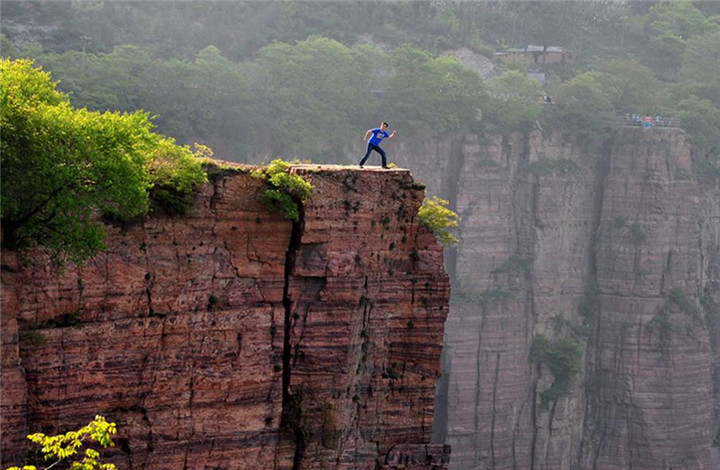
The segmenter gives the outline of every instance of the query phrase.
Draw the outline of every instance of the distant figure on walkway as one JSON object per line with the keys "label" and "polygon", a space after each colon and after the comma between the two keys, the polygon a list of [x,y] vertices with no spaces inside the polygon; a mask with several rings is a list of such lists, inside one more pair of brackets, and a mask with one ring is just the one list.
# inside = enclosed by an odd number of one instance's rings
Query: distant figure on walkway
{"label": "distant figure on walkway", "polygon": [[382,159],[382,168],[387,168],[386,153],[379,145],[384,138],[392,139],[396,134],[396,130],[389,134],[385,131],[388,127],[388,122],[382,122],[381,127],[367,130],[363,139],[366,140],[369,138],[366,152],[359,164],[360,168],[363,168],[363,166],[373,150],[379,153]]}
{"label": "distant figure on walkway", "polygon": [[644,126],[645,128],[649,128],[653,126],[651,117],[650,116],[646,116],[644,119]]}

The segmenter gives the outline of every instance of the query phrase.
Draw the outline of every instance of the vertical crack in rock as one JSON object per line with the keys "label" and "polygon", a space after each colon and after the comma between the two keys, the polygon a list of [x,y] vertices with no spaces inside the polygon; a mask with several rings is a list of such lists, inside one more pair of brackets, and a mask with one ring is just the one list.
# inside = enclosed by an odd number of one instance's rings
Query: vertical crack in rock
{"label": "vertical crack in rock", "polygon": [[[591,297],[594,311],[590,321],[590,332],[586,349],[584,366],[585,374],[584,380],[587,385],[600,379],[596,359],[599,354],[598,347],[600,341],[601,323],[600,307],[597,298],[597,287],[598,261],[597,251],[599,246],[600,232],[605,196],[606,181],[610,173],[611,163],[612,139],[606,139],[603,144],[595,171],[593,202],[592,232],[589,238],[587,278],[592,285],[586,286],[586,298]],[[600,433],[595,424],[597,421],[594,416],[597,412],[597,402],[599,398],[596,392],[589,392],[586,386],[584,391],[585,401],[580,449],[579,463],[586,458],[592,462],[592,468],[596,470],[601,449],[606,437],[607,428],[605,425]]]}
{"label": "vertical crack in rock", "polygon": [[496,415],[497,389],[498,387],[499,373],[500,353],[496,353],[495,375],[494,379],[492,401],[492,412],[491,423],[490,440],[491,460],[492,468],[496,468],[495,457],[495,437]]}
{"label": "vertical crack in rock", "polygon": [[304,450],[304,434],[301,424],[301,411],[299,397],[293,393],[290,387],[292,346],[291,341],[292,319],[292,301],[290,293],[290,280],[295,266],[297,254],[304,229],[304,208],[302,202],[295,200],[299,213],[299,220],[292,223],[292,229],[285,260],[283,295],[282,302],[284,309],[284,322],[282,384],[282,423],[294,434],[295,442],[295,452],[293,460],[293,470],[299,470]]}

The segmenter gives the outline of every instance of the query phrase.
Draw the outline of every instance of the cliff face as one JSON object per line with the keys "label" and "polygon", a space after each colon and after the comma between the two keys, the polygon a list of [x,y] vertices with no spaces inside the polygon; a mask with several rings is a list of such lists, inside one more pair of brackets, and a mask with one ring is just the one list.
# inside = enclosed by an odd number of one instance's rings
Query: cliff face
{"label": "cliff face", "polygon": [[399,147],[399,159],[450,200],[463,218],[458,247],[446,257],[453,284],[453,301],[446,326],[443,375],[439,389],[434,440],[453,445],[451,468],[636,469],[708,469],[720,466],[714,440],[719,426],[720,262],[720,188],[717,181],[698,179],[693,173],[690,146],[681,130],[665,129],[618,129],[601,142],[575,142],[555,133],[487,137],[458,136],[434,144],[448,151],[431,174],[409,156],[422,152]]}
{"label": "cliff face", "polygon": [[117,423],[120,431],[110,458],[121,468],[393,468],[414,462],[417,468],[446,467],[450,449],[429,445],[443,331],[450,287],[442,266],[442,250],[432,234],[418,227],[415,215],[423,197],[423,186],[414,182],[408,171],[361,172],[328,167],[298,166],[292,170],[305,176],[316,186],[300,223],[292,224],[258,202],[263,183],[243,172],[215,179],[197,199],[193,217],[153,218],[122,228],[110,228],[107,251],[82,268],[70,268],[59,278],[38,260],[20,260],[16,253],[4,252],[2,275],[2,465],[24,458],[27,432],[57,432],[84,424],[98,413]]}

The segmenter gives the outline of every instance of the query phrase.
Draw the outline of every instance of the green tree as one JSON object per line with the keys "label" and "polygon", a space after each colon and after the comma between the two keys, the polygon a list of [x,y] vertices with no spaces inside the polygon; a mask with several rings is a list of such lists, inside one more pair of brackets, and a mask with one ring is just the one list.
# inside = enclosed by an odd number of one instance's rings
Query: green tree
{"label": "green tree", "polygon": [[393,74],[387,79],[383,98],[387,101],[384,114],[392,121],[402,121],[409,134],[429,133],[435,135],[455,130],[466,129],[476,123],[479,110],[483,107],[484,89],[482,81],[478,74],[465,68],[455,59],[445,56],[434,58],[427,52],[411,45],[406,44],[396,49],[392,56]]}
{"label": "green tree", "polygon": [[0,34],[0,56],[6,58],[14,58],[17,53],[13,44],[7,37],[5,34]]}
{"label": "green tree", "polygon": [[[97,213],[125,219],[144,214],[148,211],[148,189],[159,179],[152,175],[163,160],[173,153],[167,150],[174,143],[153,132],[147,114],[141,111],[130,114],[111,112],[102,113],[72,107],[67,96],[58,91],[49,74],[36,67],[28,60],[1,60],[0,65],[0,121],[3,131],[0,140],[2,171],[2,224],[4,244],[15,249],[38,245],[46,249],[55,261],[61,264],[65,261],[82,262],[103,248],[104,228],[97,218]],[[196,184],[205,180],[205,174],[186,159],[173,157],[168,165],[177,168],[187,168]],[[185,171],[167,174],[162,181],[175,186],[180,191],[188,191],[188,186],[173,180],[188,180]]]}
{"label": "green tree", "polygon": [[543,94],[543,89],[539,82],[523,73],[515,70],[509,70],[489,82],[489,92],[491,96],[490,117],[506,130],[526,129],[533,124],[542,111],[541,101]]}
{"label": "green tree", "polygon": [[555,104],[552,109],[551,116],[560,123],[564,129],[577,134],[580,139],[587,139],[596,136],[602,120],[612,112],[612,104],[603,92],[598,81],[597,74],[593,72],[585,72],[560,85],[555,95]]}
{"label": "green tree", "polygon": [[677,107],[682,127],[691,137],[694,143],[700,147],[705,149],[711,154],[715,155],[715,164],[720,163],[720,109],[709,100],[700,98],[694,95],[678,103]]}
{"label": "green tree", "polygon": [[234,148],[250,140],[251,133],[247,126],[251,123],[247,87],[235,64],[224,58],[218,48],[210,46],[200,51],[193,61],[176,59],[162,60],[153,59],[147,51],[136,46],[117,46],[108,54],[94,54],[72,51],[61,54],[40,54],[36,59],[60,81],[58,89],[69,94],[74,105],[102,111],[110,109],[124,111],[150,108],[155,115],[154,122],[160,132],[171,135],[184,145],[199,141],[210,143],[217,147]]}
{"label": "green tree", "polygon": [[[111,436],[117,433],[116,424],[112,422],[107,422],[103,416],[97,415],[89,424],[77,430],[54,436],[48,436],[42,433],[37,433],[27,436],[29,440],[39,445],[46,461],[54,461],[44,469],[49,469],[61,462],[68,462],[70,470],[116,470],[115,464],[101,463],[99,459],[100,455],[98,451],[87,447],[83,458],[79,460],[78,451],[86,442],[93,442],[105,448],[115,445]],[[6,470],[37,470],[37,466],[25,465],[21,467],[11,467]]]}
{"label": "green tree", "polygon": [[255,81],[258,92],[257,104],[266,118],[261,124],[258,137],[267,144],[272,154],[287,154],[299,157],[331,156],[337,158],[336,141],[348,139],[357,129],[353,119],[356,114],[364,115],[362,106],[371,101],[369,94],[375,71],[368,62],[367,57],[381,63],[382,53],[367,46],[348,47],[334,40],[320,37],[312,37],[294,44],[274,43],[261,49],[258,56]]}
{"label": "green tree", "polygon": [[688,42],[688,46],[683,57],[682,66],[678,74],[678,80],[673,90],[673,95],[676,100],[685,98],[694,95],[702,99],[711,100],[716,106],[720,108],[720,31],[706,35],[697,37]]}
{"label": "green tree", "polygon": [[533,339],[530,351],[530,360],[534,363],[543,363],[547,365],[554,377],[551,387],[541,393],[541,406],[546,408],[549,403],[569,394],[573,380],[582,370],[582,362],[583,350],[580,344],[569,338],[559,338],[552,341],[543,335],[537,335]]}
{"label": "green tree", "polygon": [[599,64],[596,79],[597,83],[614,108],[616,110],[654,115],[659,113],[660,96],[662,88],[660,82],[649,68],[632,59],[608,58]]}
{"label": "green tree", "polygon": [[688,44],[688,40],[712,32],[718,31],[719,25],[707,17],[688,0],[659,2],[652,6],[644,17],[645,29],[650,41],[652,58],[658,67],[675,70],[680,66],[683,54]]}

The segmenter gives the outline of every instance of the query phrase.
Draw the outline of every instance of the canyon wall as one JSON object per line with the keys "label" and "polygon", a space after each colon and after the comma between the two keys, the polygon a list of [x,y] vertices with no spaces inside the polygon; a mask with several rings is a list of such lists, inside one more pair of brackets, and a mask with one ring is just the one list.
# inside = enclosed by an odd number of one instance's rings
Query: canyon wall
{"label": "canyon wall", "polygon": [[23,257],[13,252],[2,252],[2,466],[18,463],[26,457],[27,432],[55,433],[81,426],[100,413],[118,424],[117,445],[106,455],[120,468],[255,468],[259,469],[382,468],[448,468],[449,447],[430,444],[444,323],[448,312],[449,282],[443,268],[443,251],[432,233],[419,227],[416,215],[425,190],[406,170],[378,171],[299,165],[292,167],[316,186],[299,222],[292,223],[259,202],[264,183],[240,167],[215,176],[198,197],[191,217],[154,217],[120,227],[108,227],[107,250],[83,267],[69,267],[60,276],[39,257]]}
{"label": "canyon wall", "polygon": [[[595,141],[580,141],[549,130],[502,136],[448,136],[424,150],[407,143],[397,146],[397,159],[427,181],[429,190],[447,198],[463,218],[459,232],[460,243],[445,257],[454,288],[447,324],[442,377],[438,393],[434,440],[452,445],[451,469],[720,469],[718,449],[720,370],[720,188],[716,177],[694,173],[690,145],[680,129],[619,128],[599,134]],[[442,149],[442,155],[419,163],[413,156]]]}

